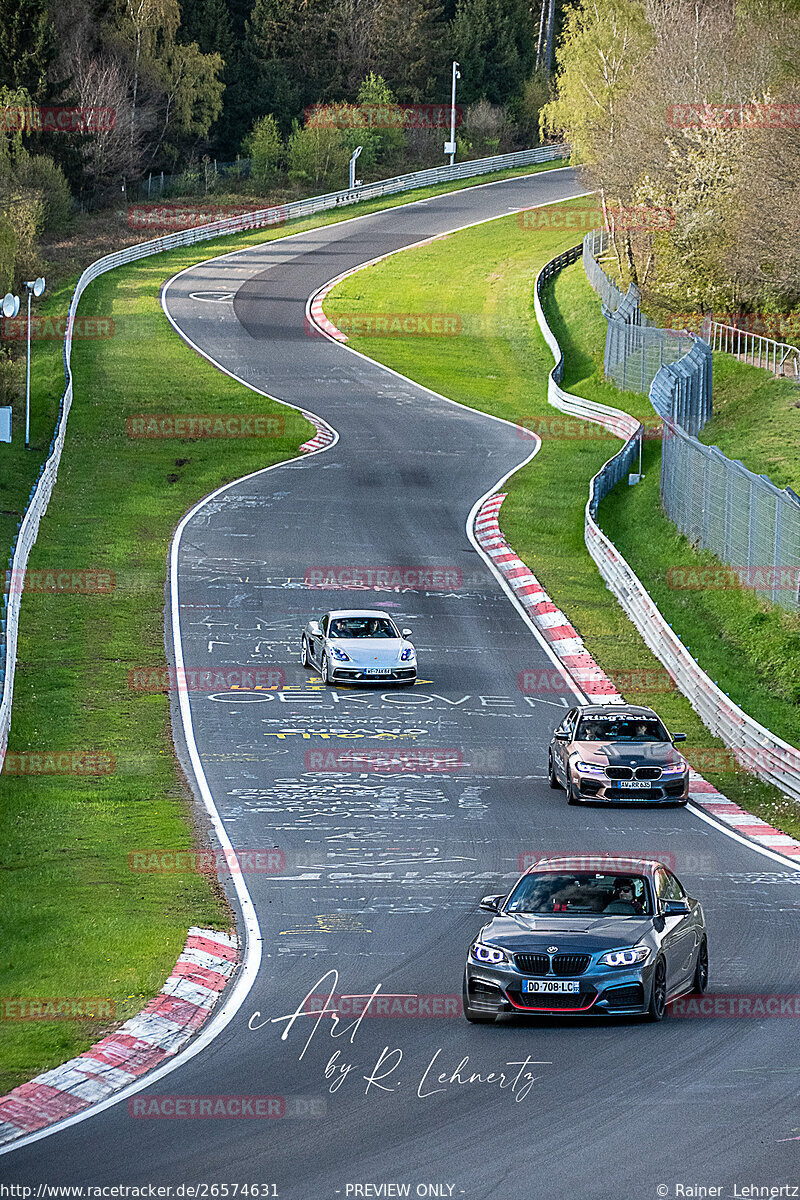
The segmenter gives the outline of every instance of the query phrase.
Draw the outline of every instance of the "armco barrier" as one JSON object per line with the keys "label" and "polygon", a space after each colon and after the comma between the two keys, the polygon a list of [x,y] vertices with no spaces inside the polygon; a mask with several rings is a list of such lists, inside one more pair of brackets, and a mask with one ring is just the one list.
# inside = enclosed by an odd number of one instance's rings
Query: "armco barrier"
{"label": "armco barrier", "polygon": [[[70,302],[64,348],[65,390],[61,399],[57,427],[49,449],[48,457],[31,492],[8,561],[0,618],[0,678],[2,685],[0,704],[0,769],[4,761],[10,727],[21,593],[28,559],[56,480],[73,393],[71,366],[72,331],[80,299],[87,286],[101,275],[115,268],[161,252],[230,234],[275,225],[277,210],[273,207],[227,218],[207,225],[178,232],[135,245],[95,261],[80,276]],[[339,207],[436,184],[568,157],[570,148],[562,143],[413,173],[365,185],[355,190],[344,190],[293,202],[279,208],[281,221],[296,219]]]}
{"label": "armco barrier", "polygon": [[800,752],[746,714],[706,675],[662,615],[642,583],[596,522],[598,504],[612,486],[626,475],[637,454],[642,425],[627,413],[571,395],[559,386],[563,373],[563,353],[546,319],[541,302],[541,287],[545,280],[581,255],[581,245],[547,263],[537,277],[533,293],[537,321],[556,362],[548,381],[548,402],[561,411],[596,422],[626,439],[624,447],[592,478],[585,513],[585,543],[605,582],[653,653],[657,656],[712,734],[721,739],[733,752],[742,767],[775,786],[796,801],[800,801]]}

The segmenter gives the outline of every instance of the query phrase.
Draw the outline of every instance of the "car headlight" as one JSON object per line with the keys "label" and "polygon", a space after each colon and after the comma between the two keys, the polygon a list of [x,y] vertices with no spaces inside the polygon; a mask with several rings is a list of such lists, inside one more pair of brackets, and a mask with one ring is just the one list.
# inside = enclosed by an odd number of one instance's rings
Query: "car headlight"
{"label": "car headlight", "polygon": [[415,652],[413,647],[409,646],[402,649],[399,656],[401,661],[411,661],[415,656]]}
{"label": "car headlight", "polygon": [[510,958],[506,951],[477,942],[471,948],[471,953],[473,958],[478,962],[491,964],[510,963]]}
{"label": "car headlight", "polygon": [[639,946],[628,948],[612,951],[605,954],[600,958],[600,963],[613,967],[629,967],[646,961],[650,954],[650,948],[646,946]]}
{"label": "car headlight", "polygon": [[334,646],[330,646],[330,651],[333,657],[339,661],[347,662],[352,661],[348,655],[342,650]]}
{"label": "car headlight", "polygon": [[666,766],[662,767],[662,777],[670,777],[682,775],[688,770],[688,763],[681,763],[683,764]]}
{"label": "car headlight", "polygon": [[605,776],[606,772],[603,766],[582,761],[577,761],[576,766],[579,771],[583,773],[599,776]]}

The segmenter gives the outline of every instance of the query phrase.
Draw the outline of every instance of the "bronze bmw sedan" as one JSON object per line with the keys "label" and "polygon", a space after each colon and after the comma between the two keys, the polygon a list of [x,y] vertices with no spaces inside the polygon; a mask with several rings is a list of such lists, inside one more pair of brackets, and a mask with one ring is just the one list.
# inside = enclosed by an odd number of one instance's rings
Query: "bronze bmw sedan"
{"label": "bronze bmw sedan", "polygon": [[670,734],[653,709],[641,706],[615,704],[611,705],[591,705],[570,709],[554,733],[548,749],[548,777],[551,788],[565,787],[569,803],[594,802],[610,803],[633,802],[675,805],[686,805],[689,794],[689,763],[673,746],[687,737],[682,733]]}

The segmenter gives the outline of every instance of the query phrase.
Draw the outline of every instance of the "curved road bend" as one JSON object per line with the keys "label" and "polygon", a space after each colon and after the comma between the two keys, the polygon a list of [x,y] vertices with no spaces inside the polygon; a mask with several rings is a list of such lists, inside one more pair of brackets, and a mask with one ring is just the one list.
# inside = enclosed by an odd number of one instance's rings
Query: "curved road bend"
{"label": "curved road bend", "polygon": [[[562,700],[523,695],[516,686],[519,669],[552,664],[464,534],[469,509],[530,450],[511,427],[450,404],[323,339],[304,336],[304,304],[310,293],[343,270],[441,231],[577,193],[581,185],[570,170],[467,190],[237,253],[186,271],[168,288],[167,307],[181,330],[208,355],[259,389],[320,414],[340,432],[340,442],[326,453],[251,477],[202,508],[184,532],[180,563],[181,624],[186,665],[264,665],[282,668],[297,692],[191,695],[194,728],[207,776],[232,841],[239,849],[281,847],[288,857],[283,874],[247,876],[264,936],[263,968],[243,1008],[207,1050],[151,1088],[156,1095],[279,1095],[287,1098],[287,1116],[272,1121],[132,1119],[124,1103],[4,1158],[3,1174],[12,1181],[104,1184],[273,1183],[287,1200],[404,1193],[347,1189],[358,1184],[439,1185],[441,1195],[520,1200],[644,1200],[689,1186],[769,1185],[797,1183],[799,1124],[800,1039],[791,1019],[671,1019],[658,1026],[572,1019],[470,1027],[462,1018],[366,1018],[352,1037],[333,1038],[326,1019],[300,1057],[313,1022],[248,1029],[248,1018],[289,1015],[327,970],[339,970],[338,993],[458,996],[465,949],[482,922],[476,901],[514,881],[520,853],[556,851],[673,854],[677,871],[705,903],[710,926],[713,993],[800,994],[797,946],[800,871],[741,844],[689,811],[571,809],[544,779],[546,746]],[[415,633],[425,682],[405,692],[319,691],[298,664],[298,633],[310,613],[361,602],[386,604]],[[306,571],[331,564],[451,568],[451,590],[368,593],[306,590]],[[387,747],[461,750],[462,770],[402,776],[320,772],[318,752]],[[502,1070],[510,1086],[458,1080]],[[196,295],[210,290],[233,294],[233,303],[209,303]],[[536,1082],[511,1084],[526,1058]],[[340,1074],[324,1079],[333,1054]]]}

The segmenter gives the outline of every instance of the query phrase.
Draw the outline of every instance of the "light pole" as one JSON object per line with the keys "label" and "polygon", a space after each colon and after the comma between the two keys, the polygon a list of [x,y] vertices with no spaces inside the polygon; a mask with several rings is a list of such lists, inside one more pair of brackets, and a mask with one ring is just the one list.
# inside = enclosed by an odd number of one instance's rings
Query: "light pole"
{"label": "light pole", "polygon": [[452,66],[451,99],[450,130],[450,140],[445,145],[444,152],[450,156],[450,165],[453,165],[456,151],[455,132],[455,111],[456,81],[461,78],[458,62],[453,61]]}
{"label": "light pole", "polygon": [[356,177],[356,162],[363,148],[362,146],[356,147],[351,156],[349,166],[349,187],[351,191],[355,189],[357,184]]}
{"label": "light pole", "polygon": [[45,289],[45,277],[39,277],[33,281],[25,281],[25,286],[27,293],[27,356],[26,379],[26,412],[25,435],[25,448],[30,449],[30,378],[31,356],[31,296],[40,297]]}
{"label": "light pole", "polygon": [[[20,308],[20,298],[10,292],[5,295],[0,303],[0,311],[5,319],[12,319],[16,317]],[[0,410],[0,441],[11,443],[12,433],[11,426],[12,406],[2,406]]]}

